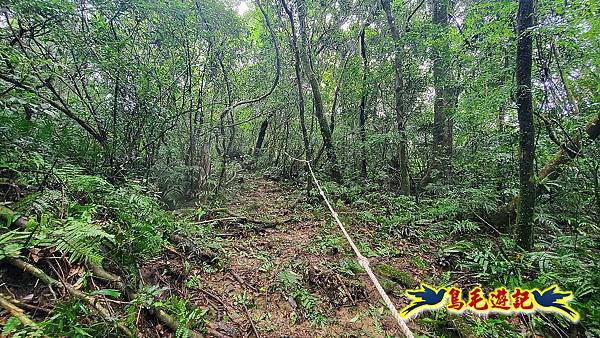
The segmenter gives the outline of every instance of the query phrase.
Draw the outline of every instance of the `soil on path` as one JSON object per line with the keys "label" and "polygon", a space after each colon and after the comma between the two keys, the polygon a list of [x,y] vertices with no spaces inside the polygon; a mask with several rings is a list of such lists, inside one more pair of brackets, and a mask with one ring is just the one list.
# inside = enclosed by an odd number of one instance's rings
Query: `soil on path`
{"label": "soil on path", "polygon": [[[207,309],[208,322],[212,328],[233,337],[254,337],[256,331],[260,337],[376,337],[399,336],[396,325],[367,276],[358,265],[348,245],[331,221],[331,217],[319,203],[308,204],[304,202],[303,192],[292,189],[279,183],[252,176],[245,178],[231,195],[230,202],[221,210],[227,210],[227,214],[214,214],[203,217],[210,219],[224,218],[228,215],[243,215],[244,219],[232,217],[214,223],[211,230],[220,238],[215,244],[221,253],[220,262],[217,266],[206,264],[191,269],[193,283],[188,279],[184,286],[186,297],[196,306]],[[397,239],[393,242],[376,237],[374,225],[351,221],[352,211],[339,211],[349,231],[369,259],[372,266],[383,262],[409,274],[415,280],[421,280],[426,271],[416,269],[404,247],[408,247],[409,243]],[[389,293],[398,308],[405,306],[407,301],[403,294],[404,288],[388,280]]]}

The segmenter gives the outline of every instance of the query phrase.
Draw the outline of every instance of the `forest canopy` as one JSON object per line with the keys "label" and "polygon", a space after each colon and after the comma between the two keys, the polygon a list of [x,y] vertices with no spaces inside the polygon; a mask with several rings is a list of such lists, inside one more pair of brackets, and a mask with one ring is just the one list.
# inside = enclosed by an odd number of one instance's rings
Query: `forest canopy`
{"label": "forest canopy", "polygon": [[0,306],[6,336],[218,336],[400,336],[401,332],[334,221],[338,214],[398,309],[409,304],[404,292],[422,282],[441,287],[479,285],[486,293],[500,287],[542,290],[555,284],[574,293],[570,304],[582,317],[576,324],[555,313],[459,315],[440,310],[413,317],[407,325],[416,336],[448,337],[505,336],[591,337],[600,335],[600,51],[600,2],[596,0],[334,0],[10,0],[0,3]]}

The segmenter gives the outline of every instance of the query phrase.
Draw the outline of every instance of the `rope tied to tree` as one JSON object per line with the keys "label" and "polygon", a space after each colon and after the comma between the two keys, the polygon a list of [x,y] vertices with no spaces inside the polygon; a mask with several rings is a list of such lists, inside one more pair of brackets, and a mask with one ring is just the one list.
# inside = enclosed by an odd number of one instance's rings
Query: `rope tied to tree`
{"label": "rope tied to tree", "polygon": [[377,290],[386,305],[396,320],[401,331],[406,338],[414,338],[413,334],[407,325],[406,320],[401,317],[395,306],[379,282],[377,278],[371,269],[367,258],[363,256],[351,237],[340,220],[337,213],[333,208],[320,185],[312,169],[310,161],[301,159],[297,159],[286,153],[290,158],[297,161],[306,163],[312,178],[319,192],[330,212],[343,234],[345,238],[350,245],[356,256],[359,263],[367,273],[371,281]]}

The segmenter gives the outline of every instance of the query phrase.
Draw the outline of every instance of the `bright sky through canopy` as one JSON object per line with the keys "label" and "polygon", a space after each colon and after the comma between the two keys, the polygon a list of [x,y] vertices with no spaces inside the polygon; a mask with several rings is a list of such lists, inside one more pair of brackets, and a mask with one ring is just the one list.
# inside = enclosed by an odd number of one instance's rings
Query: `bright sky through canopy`
{"label": "bright sky through canopy", "polygon": [[250,10],[250,5],[249,7],[248,1],[242,1],[237,5],[236,10],[238,14],[238,15],[242,16]]}

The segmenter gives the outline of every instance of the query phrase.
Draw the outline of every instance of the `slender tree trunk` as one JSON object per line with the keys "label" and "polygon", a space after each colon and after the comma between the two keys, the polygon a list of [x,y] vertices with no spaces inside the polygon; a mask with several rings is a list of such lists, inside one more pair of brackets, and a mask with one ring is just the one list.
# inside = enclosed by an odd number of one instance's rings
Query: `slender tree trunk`
{"label": "slender tree trunk", "polygon": [[255,148],[253,154],[254,157],[258,157],[260,155],[262,147],[266,133],[269,123],[269,118],[271,117],[267,117],[261,124],[259,131]]}
{"label": "slender tree trunk", "polygon": [[[499,149],[502,148],[505,142],[504,138],[505,132],[506,106],[506,102],[502,102],[498,108],[498,111],[496,123],[496,129],[497,145],[496,145]],[[498,157],[496,161],[496,190],[498,195],[502,196],[501,192],[505,189],[506,176],[504,166],[505,168],[505,160],[500,157]],[[509,51],[503,47],[503,68],[508,69],[509,67]],[[497,85],[500,86],[504,83],[511,81],[507,76],[503,76],[500,80]],[[506,202],[503,198],[502,203]]]}
{"label": "slender tree trunk", "polygon": [[[296,85],[298,94],[298,104],[300,124],[301,128],[306,160],[310,161],[312,157],[312,153],[305,120],[305,111],[304,92],[302,88],[301,61],[298,45],[297,33],[293,14],[291,10],[288,6],[285,0],[281,0],[283,6],[289,19],[291,28],[291,45],[294,57],[294,65]],[[308,166],[307,168],[307,175],[308,173]]]}
{"label": "slender tree trunk", "polygon": [[[196,126],[194,129],[194,141],[197,142],[200,138],[199,133],[203,126],[205,117],[204,116],[204,102],[203,98],[205,94],[204,90],[206,74],[206,69],[211,58],[212,42],[209,40],[207,52],[207,57],[200,72],[200,77],[197,95],[196,107],[193,121]],[[211,168],[210,155],[211,144],[212,138],[210,133],[208,136],[203,136],[201,143],[202,144],[199,155],[197,160],[199,169],[198,176],[195,181],[194,187],[198,193],[202,193],[205,189],[206,184],[210,175]]]}
{"label": "slender tree trunk", "polygon": [[[230,147],[232,143],[227,141],[225,129],[225,119],[227,115],[232,109],[226,109],[220,114],[219,121],[219,126],[222,145],[222,154],[221,169],[218,182],[215,193],[219,192],[226,177],[226,169],[228,162],[228,157],[230,154]],[[222,73],[227,95],[227,106],[230,107],[232,106],[233,102],[232,92],[227,73],[225,67],[223,63],[222,56],[219,56],[219,63]],[[232,127],[230,137],[230,142],[234,136],[234,127]]]}
{"label": "slender tree trunk", "polygon": [[594,193],[596,205],[597,211],[596,209],[597,217],[600,218],[600,175],[599,177],[600,169],[600,163],[596,163],[594,170],[594,178],[593,176],[594,184]]}
{"label": "slender tree trunk", "polygon": [[365,125],[366,117],[365,110],[366,106],[367,90],[367,80],[368,62],[366,54],[365,33],[365,27],[362,28],[360,35],[360,46],[363,69],[362,80],[362,90],[359,109],[359,133],[361,145],[360,146],[360,169],[361,177],[366,178],[367,176],[367,168],[366,151],[365,147],[366,139]]}
{"label": "slender tree trunk", "polygon": [[109,164],[114,174],[117,170],[115,169],[119,166],[115,163],[117,138],[117,128],[118,110],[119,104],[120,86],[120,82],[119,75],[117,72],[116,76],[114,88],[113,92],[112,115],[112,142],[109,160]]}
{"label": "slender tree trunk", "polygon": [[436,36],[432,54],[433,64],[433,78],[435,91],[434,112],[433,145],[433,167],[436,179],[445,183],[449,182],[451,175],[452,143],[452,123],[450,115],[453,106],[452,97],[454,93],[450,88],[453,87],[448,84],[448,75],[449,67],[448,58],[449,48],[446,34],[448,23],[448,0],[433,0],[432,5],[432,22],[436,30]]}
{"label": "slender tree trunk", "polygon": [[330,130],[333,136],[335,125],[336,113],[339,100],[340,94],[341,89],[344,82],[344,76],[347,69],[349,59],[349,53],[342,56],[344,60],[343,64],[342,69],[338,78],[334,92],[333,101],[331,106],[330,115]]}
{"label": "slender tree trunk", "polygon": [[535,155],[535,133],[532,106],[531,76],[532,60],[532,38],[529,30],[533,24],[533,0],[519,0],[518,19],[518,33],[516,67],[516,80],[517,84],[516,101],[518,109],[519,139],[520,152],[519,157],[519,167],[520,197],[517,208],[517,245],[525,250],[531,250],[533,246],[533,222],[536,194],[534,165]]}
{"label": "slender tree trunk", "polygon": [[402,94],[404,85],[403,80],[402,67],[403,63],[402,56],[401,36],[391,9],[390,0],[381,0],[382,6],[386,15],[388,24],[395,46],[394,60],[395,78],[395,111],[397,128],[399,136],[399,161],[400,183],[400,192],[405,195],[410,195],[410,184],[408,160],[408,142],[406,132],[406,122],[407,118],[404,111]]}
{"label": "slender tree trunk", "polygon": [[328,123],[324,115],[324,111],[322,99],[320,91],[320,87],[312,68],[308,55],[308,38],[306,30],[306,6],[303,0],[299,0],[298,3],[300,42],[300,51],[304,72],[308,79],[312,92],[315,111],[315,116],[319,124],[324,146],[331,165],[331,170],[332,178],[336,181],[341,181],[342,177],[338,163],[336,153],[332,142],[331,131]]}

